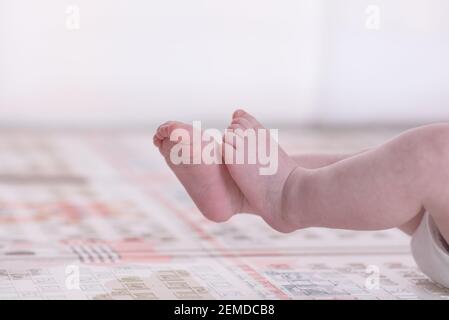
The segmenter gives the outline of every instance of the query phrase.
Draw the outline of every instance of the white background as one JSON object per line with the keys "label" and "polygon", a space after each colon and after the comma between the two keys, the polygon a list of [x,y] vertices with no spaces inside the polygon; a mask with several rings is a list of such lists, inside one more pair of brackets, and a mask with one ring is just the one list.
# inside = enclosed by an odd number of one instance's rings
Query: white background
{"label": "white background", "polygon": [[[245,107],[267,123],[329,123],[346,124],[420,122],[447,120],[449,114],[449,2],[444,0],[161,0],[0,0],[0,124],[64,124],[155,123],[169,119],[204,120],[225,124],[236,107]],[[381,10],[380,30],[366,29],[366,7],[374,4]],[[71,5],[80,7],[80,30],[66,29],[66,8]]]}

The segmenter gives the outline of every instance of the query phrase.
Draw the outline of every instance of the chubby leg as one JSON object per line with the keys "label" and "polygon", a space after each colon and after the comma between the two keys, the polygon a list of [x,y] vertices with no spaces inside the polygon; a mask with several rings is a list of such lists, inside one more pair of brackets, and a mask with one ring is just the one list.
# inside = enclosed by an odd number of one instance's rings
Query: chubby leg
{"label": "chubby leg", "polygon": [[[411,130],[381,147],[354,155],[302,155],[290,157],[293,161],[282,156],[289,163],[286,167],[295,169],[280,183],[271,183],[271,190],[280,191],[282,207],[281,219],[272,215],[265,218],[276,229],[286,232],[309,226],[323,226],[364,230],[394,227],[399,227],[407,233],[412,233],[421,220],[422,213],[426,208],[431,213],[444,235],[448,235],[449,218],[444,190],[448,190],[445,167],[449,160],[449,140],[448,125],[440,124]],[[168,139],[170,131],[174,128],[181,127],[191,130],[189,126],[174,122],[161,125],[153,140],[204,215],[215,221],[224,221],[237,212],[260,213],[260,209],[250,205],[246,196],[240,190],[241,186],[232,179],[226,167],[222,165],[196,166],[173,166],[167,157],[169,150],[175,144]],[[257,184],[257,175],[253,179],[243,178],[244,170],[235,169],[236,182],[252,181]],[[260,126],[254,118],[244,113],[240,121],[247,125],[252,123]]]}
{"label": "chubby leg", "polygon": [[449,239],[449,172],[448,168],[449,158],[449,124],[437,124],[411,130],[379,147],[319,169],[309,170],[299,167],[292,172],[285,184],[283,196],[284,210],[288,223],[298,228],[313,226],[362,230],[383,229],[402,226],[410,230],[417,224],[423,211],[427,210],[434,218],[445,238]]}
{"label": "chubby leg", "polygon": [[[412,232],[418,223],[423,212],[427,209],[434,217],[437,224],[445,218],[449,212],[449,203],[445,203],[449,196],[449,172],[446,168],[449,158],[449,124],[438,124],[410,130],[381,146],[336,162],[327,166],[315,169],[307,169],[299,166],[279,148],[279,171],[271,177],[259,176],[258,165],[228,165],[229,172],[249,202],[270,225],[279,231],[286,232],[311,226],[361,230],[377,230],[403,226],[405,231]],[[264,128],[252,116],[242,111],[235,114],[232,129]],[[234,142],[240,138],[228,137],[225,141],[233,146],[237,152],[247,152],[242,145]]]}
{"label": "chubby leg", "polygon": [[[334,164],[338,162],[361,154],[370,150],[365,150],[352,154],[307,154],[293,155],[292,157],[299,166],[308,169],[317,169],[325,167]],[[412,235],[420,223],[422,218],[425,211],[423,207],[423,210],[413,217],[408,221],[397,227],[409,235]],[[446,225],[449,225],[449,221],[448,221]]]}

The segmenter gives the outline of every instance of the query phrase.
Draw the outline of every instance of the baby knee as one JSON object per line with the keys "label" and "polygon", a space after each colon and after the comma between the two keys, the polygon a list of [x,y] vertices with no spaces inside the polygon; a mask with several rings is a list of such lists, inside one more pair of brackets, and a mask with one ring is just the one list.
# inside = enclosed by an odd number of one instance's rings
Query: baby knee
{"label": "baby knee", "polygon": [[402,158],[404,161],[408,160],[412,161],[416,170],[423,169],[428,175],[432,175],[432,172],[438,172],[438,174],[443,174],[447,171],[449,174],[449,170],[446,169],[449,163],[449,124],[441,123],[422,127],[405,132],[397,141],[400,145],[399,149],[404,153]]}
{"label": "baby knee", "polygon": [[410,153],[411,159],[403,159],[412,164],[413,170],[413,182],[422,187],[424,193],[428,194],[428,197],[423,194],[424,198],[432,198],[437,194],[441,194],[441,190],[449,190],[449,124],[437,124],[416,129],[416,131],[411,133],[411,138],[408,143],[414,151]]}
{"label": "baby knee", "polygon": [[439,160],[443,160],[446,165],[448,160],[449,162],[449,124],[437,124],[435,125],[429,126],[427,134],[424,137],[423,146],[427,152],[435,157],[433,160],[435,161]]}

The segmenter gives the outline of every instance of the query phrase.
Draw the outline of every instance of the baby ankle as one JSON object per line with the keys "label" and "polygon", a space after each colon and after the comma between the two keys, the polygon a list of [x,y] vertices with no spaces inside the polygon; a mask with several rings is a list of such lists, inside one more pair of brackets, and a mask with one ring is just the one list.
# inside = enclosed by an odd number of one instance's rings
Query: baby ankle
{"label": "baby ankle", "polygon": [[283,224],[289,227],[288,228],[296,230],[309,227],[304,218],[302,207],[301,195],[307,174],[307,170],[301,167],[297,166],[290,173],[285,181],[281,195],[281,203],[279,217]]}

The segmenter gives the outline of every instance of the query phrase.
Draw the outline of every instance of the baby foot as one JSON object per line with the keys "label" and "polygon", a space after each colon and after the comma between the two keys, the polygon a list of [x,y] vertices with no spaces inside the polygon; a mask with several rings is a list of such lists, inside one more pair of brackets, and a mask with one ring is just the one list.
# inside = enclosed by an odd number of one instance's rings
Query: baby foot
{"label": "baby foot", "polygon": [[[240,190],[230,175],[225,164],[204,164],[201,160],[201,164],[174,164],[170,158],[170,150],[179,142],[175,141],[170,141],[170,136],[174,129],[183,129],[189,132],[190,137],[193,137],[194,130],[198,130],[189,125],[183,123],[170,121],[161,125],[154,136],[153,141],[164,157],[168,165],[180,181],[200,211],[209,219],[216,222],[222,222],[226,221],[233,215],[246,209],[245,200]],[[191,150],[190,154],[191,160],[194,156],[195,148],[191,145],[185,146]]]}
{"label": "baby foot", "polygon": [[[242,110],[239,110],[234,113],[232,122],[224,136],[224,143],[228,145],[224,149],[226,162],[229,172],[248,202],[250,207],[266,221],[271,226],[275,229],[282,232],[290,232],[298,229],[291,225],[284,209],[286,208],[284,201],[285,194],[284,189],[287,180],[290,175],[298,166],[279,146],[269,133],[254,117]],[[256,161],[252,164],[248,162],[250,152],[256,152],[260,147],[260,143],[265,143],[265,150],[270,150],[270,146],[277,149],[277,159],[272,159],[278,161],[277,171],[267,175],[261,175],[261,170],[262,166],[259,157],[255,156]],[[257,142],[255,148],[248,145],[248,134],[241,134],[246,130],[254,130]],[[240,157],[246,160],[245,164],[240,164],[236,163],[236,159]],[[265,137],[264,141],[258,141],[264,137],[257,134],[260,130],[264,131]]]}

